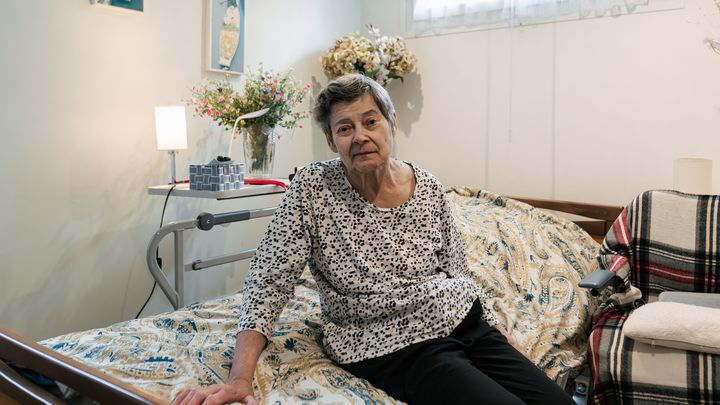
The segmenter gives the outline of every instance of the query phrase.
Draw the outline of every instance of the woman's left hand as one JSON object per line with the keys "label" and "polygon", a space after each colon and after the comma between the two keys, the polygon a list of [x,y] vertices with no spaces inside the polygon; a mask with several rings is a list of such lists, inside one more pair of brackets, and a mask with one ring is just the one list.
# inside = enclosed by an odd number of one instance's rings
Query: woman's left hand
{"label": "woman's left hand", "polygon": [[242,382],[231,384],[215,384],[205,388],[192,389],[181,392],[175,399],[174,403],[180,405],[219,405],[239,402],[248,405],[258,405],[253,396],[251,383],[240,381]]}

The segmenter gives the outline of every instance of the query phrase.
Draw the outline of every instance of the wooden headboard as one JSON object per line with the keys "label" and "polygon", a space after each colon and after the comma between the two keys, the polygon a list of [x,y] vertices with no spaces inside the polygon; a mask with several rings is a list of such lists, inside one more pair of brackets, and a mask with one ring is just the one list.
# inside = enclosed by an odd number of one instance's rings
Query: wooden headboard
{"label": "wooden headboard", "polygon": [[623,209],[621,206],[602,205],[556,200],[550,200],[520,197],[508,197],[516,200],[524,202],[538,208],[570,215],[563,215],[574,222],[592,236],[595,241],[602,242],[603,238]]}

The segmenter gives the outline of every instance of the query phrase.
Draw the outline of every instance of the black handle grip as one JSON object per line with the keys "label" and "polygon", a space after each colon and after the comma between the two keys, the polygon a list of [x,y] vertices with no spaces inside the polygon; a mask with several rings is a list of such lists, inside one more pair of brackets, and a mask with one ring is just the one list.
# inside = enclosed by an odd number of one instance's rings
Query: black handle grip
{"label": "black handle grip", "polygon": [[215,216],[210,213],[204,212],[199,214],[197,218],[198,224],[197,222],[197,227],[202,230],[207,231],[213,228],[216,222]]}
{"label": "black handle grip", "polygon": [[241,211],[229,212],[215,215],[205,212],[200,214],[197,218],[198,223],[197,227],[202,230],[206,231],[212,229],[214,225],[218,225],[246,220],[250,220],[250,211],[246,210]]}
{"label": "black handle grip", "polygon": [[250,218],[250,211],[246,210],[238,211],[219,214],[215,215],[215,224],[222,224],[235,222],[249,220]]}

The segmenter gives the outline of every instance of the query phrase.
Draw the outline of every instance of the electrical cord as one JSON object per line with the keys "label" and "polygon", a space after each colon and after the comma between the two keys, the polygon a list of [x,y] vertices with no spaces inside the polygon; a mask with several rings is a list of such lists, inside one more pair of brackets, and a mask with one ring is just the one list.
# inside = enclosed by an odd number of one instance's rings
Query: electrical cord
{"label": "electrical cord", "polygon": [[[159,228],[162,228],[163,224],[164,216],[167,204],[169,197],[173,190],[177,186],[174,183],[169,190],[166,196],[163,207],[161,217],[160,224]],[[153,294],[157,286],[157,281],[154,281],[151,291],[146,300],[140,309],[136,314],[135,319],[137,319],[145,308]],[[157,248],[155,257],[157,261],[161,267],[161,262],[159,256],[159,248]]]}

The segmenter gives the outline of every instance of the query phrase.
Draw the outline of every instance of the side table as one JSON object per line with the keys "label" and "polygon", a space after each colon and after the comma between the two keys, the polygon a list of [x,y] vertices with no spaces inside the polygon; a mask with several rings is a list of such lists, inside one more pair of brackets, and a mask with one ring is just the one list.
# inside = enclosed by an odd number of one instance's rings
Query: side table
{"label": "side table", "polygon": [[[203,230],[210,230],[213,226],[274,215],[276,207],[237,211],[218,214],[202,213],[195,218],[181,221],[174,221],[160,228],[153,236],[148,245],[146,256],[147,264],[151,274],[175,310],[184,306],[184,271],[195,271],[210,267],[254,257],[255,248],[232,254],[227,254],[206,259],[199,259],[189,263],[185,263],[184,255],[183,236],[183,231],[197,228]],[[275,185],[245,185],[236,190],[224,191],[211,191],[189,190],[189,183],[177,183],[170,194],[180,197],[200,198],[222,200],[284,193],[286,189]],[[174,264],[175,284],[173,288],[157,262],[155,253],[162,239],[170,233],[174,233]],[[146,191],[151,195],[167,195],[173,185],[168,185],[149,186]],[[284,183],[289,184],[288,180],[282,179]]]}

